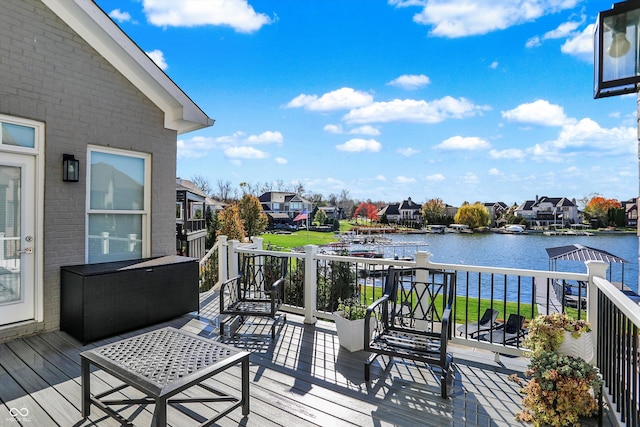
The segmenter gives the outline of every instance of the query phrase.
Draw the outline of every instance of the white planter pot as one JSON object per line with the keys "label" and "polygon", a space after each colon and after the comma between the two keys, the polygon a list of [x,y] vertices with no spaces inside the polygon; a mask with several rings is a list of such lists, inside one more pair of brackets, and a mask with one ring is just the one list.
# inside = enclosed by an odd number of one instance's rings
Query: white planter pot
{"label": "white planter pot", "polygon": [[574,338],[570,332],[564,331],[564,339],[558,350],[559,353],[571,356],[584,358],[583,359],[590,364],[594,357],[593,337],[591,332],[582,333],[579,338]]}
{"label": "white planter pot", "polygon": [[352,320],[348,320],[341,316],[342,312],[336,312],[332,314],[337,329],[340,346],[351,352],[364,350],[364,325],[365,321],[364,319]]}

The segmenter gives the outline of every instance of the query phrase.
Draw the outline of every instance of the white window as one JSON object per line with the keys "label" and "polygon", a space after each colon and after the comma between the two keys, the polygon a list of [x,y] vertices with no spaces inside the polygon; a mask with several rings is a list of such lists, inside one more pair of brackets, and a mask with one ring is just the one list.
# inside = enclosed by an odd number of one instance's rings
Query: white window
{"label": "white window", "polygon": [[183,203],[181,202],[176,202],[176,219],[178,220],[182,220],[183,218]]}
{"label": "white window", "polygon": [[131,151],[119,150],[90,146],[88,150],[87,185],[87,263],[93,263],[143,258],[149,256],[150,250],[149,222],[150,214],[150,155]]}

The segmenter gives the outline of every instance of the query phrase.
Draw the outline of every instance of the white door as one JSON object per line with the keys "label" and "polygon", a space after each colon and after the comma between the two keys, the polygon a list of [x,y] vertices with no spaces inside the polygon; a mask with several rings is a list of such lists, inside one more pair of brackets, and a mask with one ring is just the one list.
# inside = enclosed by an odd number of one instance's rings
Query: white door
{"label": "white door", "polygon": [[1,152],[0,157],[0,326],[26,320],[35,319],[36,313],[35,304],[36,296],[35,251],[36,215],[36,180],[35,157],[30,155]]}

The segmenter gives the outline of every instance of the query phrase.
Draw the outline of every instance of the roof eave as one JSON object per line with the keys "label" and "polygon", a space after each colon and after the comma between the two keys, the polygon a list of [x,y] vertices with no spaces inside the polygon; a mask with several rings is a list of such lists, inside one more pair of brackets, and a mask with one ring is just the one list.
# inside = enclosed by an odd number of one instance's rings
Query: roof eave
{"label": "roof eave", "polygon": [[214,120],[210,118],[164,73],[92,0],[42,0],[45,5],[64,21],[158,107],[164,112],[164,127],[182,134],[214,125]]}

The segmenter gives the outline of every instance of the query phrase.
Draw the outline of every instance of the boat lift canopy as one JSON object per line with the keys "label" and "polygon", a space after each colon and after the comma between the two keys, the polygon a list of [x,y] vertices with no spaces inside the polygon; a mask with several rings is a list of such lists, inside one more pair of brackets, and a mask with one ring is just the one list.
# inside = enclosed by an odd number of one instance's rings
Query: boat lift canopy
{"label": "boat lift canopy", "polygon": [[611,280],[611,264],[616,263],[622,263],[622,281],[624,284],[624,263],[629,263],[626,260],[610,253],[605,251],[577,244],[565,246],[546,248],[550,261],[550,270],[556,270],[556,264],[558,260],[579,261],[585,262],[589,260],[602,261],[610,264],[609,273],[609,280]]}

